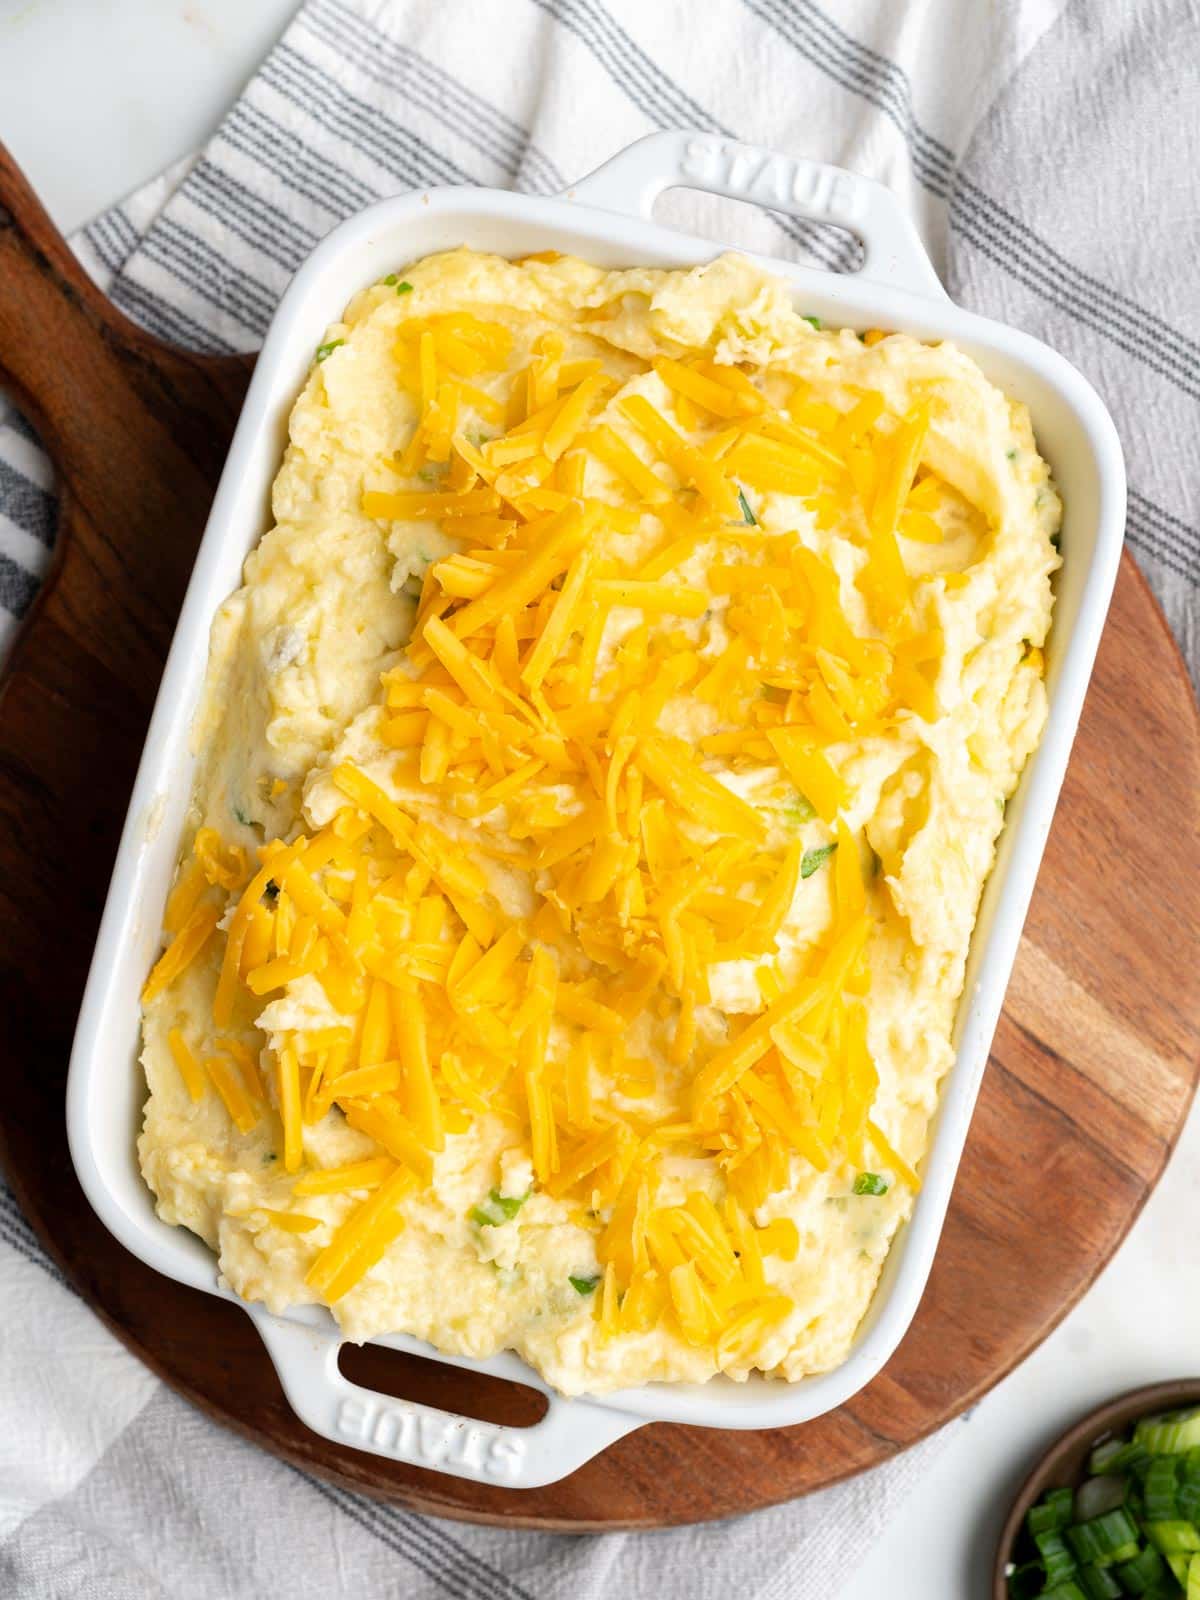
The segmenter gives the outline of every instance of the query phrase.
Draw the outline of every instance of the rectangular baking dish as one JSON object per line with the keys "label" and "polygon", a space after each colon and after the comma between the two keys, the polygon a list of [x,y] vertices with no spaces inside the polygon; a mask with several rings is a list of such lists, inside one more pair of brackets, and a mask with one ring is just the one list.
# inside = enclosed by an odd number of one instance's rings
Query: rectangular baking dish
{"label": "rectangular baking dish", "polygon": [[687,186],[848,229],[862,244],[862,268],[845,276],[757,256],[795,285],[798,306],[834,326],[899,329],[924,340],[953,339],[1004,391],[1028,404],[1040,448],[1054,472],[1066,506],[1054,623],[1046,654],[1050,710],[1045,736],[1022,778],[983,900],[956,1025],[956,1062],[944,1083],[912,1217],[898,1235],[850,1354],[837,1369],[788,1385],[759,1377],[741,1385],[722,1378],[701,1386],[648,1386],[595,1400],[558,1397],[512,1353],[476,1363],[444,1355],[404,1335],[378,1342],[536,1387],[549,1396],[547,1415],[530,1429],[499,1427],[370,1392],[339,1372],[337,1326],[322,1307],[280,1317],[248,1305],[294,1410],[310,1428],[332,1440],[436,1470],[516,1488],[555,1482],[628,1431],[652,1421],[753,1429],[799,1424],[842,1404],[881,1369],[908,1328],[926,1283],[1079,717],[1118,566],[1123,534],[1125,487],[1121,451],[1111,420],[1093,389],[1062,357],[1019,331],[958,309],[948,300],[910,222],[888,189],[845,171],[698,134],[670,131],[643,138],[557,198],[536,198],[488,189],[444,188],[387,198],[334,229],[298,272],[279,306],[257,364],[181,612],[131,799],[75,1037],[67,1093],[69,1145],[81,1185],[106,1226],[135,1256],[175,1280],[244,1304],[219,1283],[215,1257],[194,1235],[159,1221],[137,1167],[135,1143],[145,1089],[138,1065],[139,993],[156,950],[160,916],[194,779],[189,731],[205,677],[210,622],[218,606],[239,583],[243,561],[268,526],[269,491],[284,449],[288,415],[324,331],[357,290],[411,260],[461,244],[514,256],[555,248],[605,266],[689,267],[712,259],[721,246],[653,223],[652,207],[664,189]]}

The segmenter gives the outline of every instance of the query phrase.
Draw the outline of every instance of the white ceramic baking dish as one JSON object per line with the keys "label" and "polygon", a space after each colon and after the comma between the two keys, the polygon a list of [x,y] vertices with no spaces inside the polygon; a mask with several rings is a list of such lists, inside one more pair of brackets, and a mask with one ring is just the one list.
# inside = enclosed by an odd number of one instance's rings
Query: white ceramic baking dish
{"label": "white ceramic baking dish", "polygon": [[943,1089],[914,1215],[898,1236],[850,1355],[836,1370],[790,1385],[759,1379],[740,1385],[721,1378],[703,1386],[648,1386],[595,1401],[558,1398],[511,1353],[478,1363],[444,1356],[405,1336],[379,1342],[529,1384],[549,1394],[549,1411],[533,1428],[498,1427],[374,1393],[349,1382],[338,1368],[338,1332],[327,1311],[310,1308],[281,1318],[249,1306],[295,1411],[318,1435],[436,1470],[520,1489],[562,1478],[631,1429],[657,1419],[713,1427],[762,1428],[802,1423],[841,1404],[877,1374],[908,1328],[927,1279],[1077,723],[1116,574],[1124,525],[1124,473],[1115,429],[1095,392],[1065,360],[1031,337],[952,306],[897,200],[884,187],[845,171],[681,131],[653,135],[634,144],[560,197],[543,199],[484,189],[444,188],[386,199],[338,227],[302,266],[281,302],[257,365],[184,602],[134,788],[77,1029],[66,1101],[70,1146],[81,1184],[104,1223],[131,1252],[172,1279],[231,1299],[209,1250],[193,1235],[159,1221],[136,1164],[135,1141],[145,1090],[137,1061],[140,989],[152,958],[194,775],[188,732],[204,679],[210,622],[220,602],[238,585],[244,558],[261,536],[290,410],[324,330],[359,288],[430,252],[463,244],[512,256],[554,248],[606,266],[691,266],[713,258],[718,246],[651,221],[657,195],[674,186],[705,190],[849,229],[864,247],[861,271],[844,277],[778,261],[763,262],[795,284],[798,305],[835,326],[898,328],[926,340],[953,339],[1004,391],[1026,402],[1065,501],[1062,568],[1047,658],[1050,712],[1043,742],[1021,781],[982,906],[957,1024],[957,1059]]}

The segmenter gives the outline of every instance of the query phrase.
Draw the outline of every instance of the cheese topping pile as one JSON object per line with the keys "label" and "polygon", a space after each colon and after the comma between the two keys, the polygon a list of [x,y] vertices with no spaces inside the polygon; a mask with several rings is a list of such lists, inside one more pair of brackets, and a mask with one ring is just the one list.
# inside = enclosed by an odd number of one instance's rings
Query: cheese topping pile
{"label": "cheese topping pile", "polygon": [[236,1291],[273,1307],[326,1302],[352,1339],[401,1329],[467,1355],[514,1347],[565,1393],[759,1371],[794,1379],[843,1359],[915,1192],[977,908],[1005,805],[1044,721],[1043,662],[1060,507],[1026,418],[958,351],[875,330],[827,332],[793,308],[787,287],[732,255],[690,272],[604,271],[554,255],[516,262],[456,250],[364,290],[318,350],[274,493],[275,521],[214,624],[194,802],[164,925],[168,943],[145,985],[144,1062],[151,1092],[139,1151],[161,1215],[206,1237]]}

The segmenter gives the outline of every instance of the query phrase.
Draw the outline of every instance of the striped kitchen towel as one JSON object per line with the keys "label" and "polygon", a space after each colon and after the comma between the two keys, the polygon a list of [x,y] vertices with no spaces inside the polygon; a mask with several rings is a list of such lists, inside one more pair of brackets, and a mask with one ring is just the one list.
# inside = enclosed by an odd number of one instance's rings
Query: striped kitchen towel
{"label": "striped kitchen towel", "polygon": [[[907,202],[956,301],[1036,333],[1076,362],[1100,389],[1118,421],[1130,464],[1129,540],[1168,611],[1194,672],[1200,669],[1197,598],[1200,575],[1200,303],[1196,283],[1200,119],[1197,115],[1195,0],[1016,0],[989,7],[944,0],[713,0],[519,0],[309,0],[203,153],[88,226],[76,242],[82,258],[122,308],[161,336],[207,352],[254,348],[294,268],[334,222],[382,195],[415,186],[470,182],[551,193],[653,127],[688,126],[843,164],[889,183]],[[940,1446],[937,1439],[851,1484],[732,1524],[653,1535],[575,1539],[436,1523],[321,1484],[216,1429],[128,1356],[76,1298],[42,1252],[9,1194],[0,1196],[0,1594],[24,1597],[258,1597],[285,1582],[293,1594],[581,1600],[605,1594],[829,1600]],[[33,432],[13,412],[0,410],[0,653],[33,597],[53,544],[53,481]],[[845,268],[851,254],[835,235],[719,202],[667,196],[666,215],[768,252]]]}
{"label": "striped kitchen towel", "polygon": [[[885,181],[906,201],[955,300],[1029,330],[1067,354],[1098,387],[1116,418],[1130,463],[1129,540],[1165,607],[1194,673],[1200,670],[1200,443],[1200,296],[1196,292],[1200,102],[1193,66],[1200,15],[1196,0],[1160,0],[1134,9],[1114,0],[1012,0],[1004,7],[963,6],[960,0],[828,0],[711,0],[697,28],[686,0],[509,0],[501,27],[489,0],[309,0],[203,154],[93,222],[76,241],[82,257],[124,310],[165,337],[209,352],[255,347],[294,268],[333,223],[385,193],[427,184],[480,183],[551,193],[653,127],[688,126],[842,164]],[[54,538],[51,477],[31,433],[0,403],[0,652],[34,595]],[[666,196],[664,214],[755,248],[839,268],[853,255],[839,235],[718,201]]]}

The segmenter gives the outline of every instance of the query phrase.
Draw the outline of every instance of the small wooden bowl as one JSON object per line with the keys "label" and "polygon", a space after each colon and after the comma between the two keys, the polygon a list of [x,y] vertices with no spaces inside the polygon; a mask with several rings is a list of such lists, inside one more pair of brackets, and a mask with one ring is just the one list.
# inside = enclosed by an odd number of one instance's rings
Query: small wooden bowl
{"label": "small wooden bowl", "polygon": [[1200,1377],[1156,1384],[1129,1392],[1088,1413],[1048,1449],[1023,1483],[1000,1534],[995,1562],[993,1592],[994,1600],[1007,1600],[1006,1570],[1028,1509],[1048,1488],[1076,1487],[1083,1479],[1091,1449],[1105,1434],[1121,1433],[1143,1417],[1200,1403]]}

